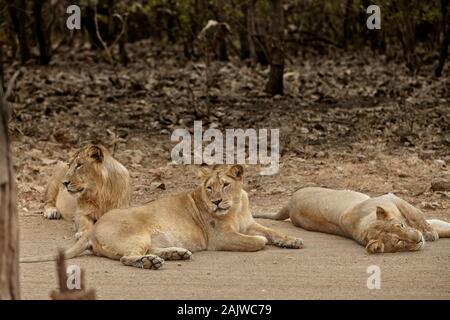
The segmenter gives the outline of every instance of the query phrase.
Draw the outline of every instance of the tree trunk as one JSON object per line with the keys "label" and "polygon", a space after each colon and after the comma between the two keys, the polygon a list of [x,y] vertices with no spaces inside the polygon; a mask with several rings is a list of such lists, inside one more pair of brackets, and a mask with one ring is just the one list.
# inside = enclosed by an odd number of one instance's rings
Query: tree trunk
{"label": "tree trunk", "polygon": [[[94,49],[101,48],[101,44],[98,38],[96,33],[95,20],[95,11],[94,9],[88,1],[89,5],[85,6],[85,11],[83,16],[82,14],[82,25],[86,27],[87,33],[88,33],[91,46],[91,49]],[[92,6],[96,6],[95,2]]]}
{"label": "tree trunk", "polygon": [[12,0],[8,0],[8,9],[11,19],[14,31],[17,35],[20,51],[20,58],[22,63],[24,63],[30,59],[30,52],[26,30],[27,19],[26,10],[26,0],[20,0],[16,1]]}
{"label": "tree trunk", "polygon": [[12,166],[9,145],[9,139],[7,122],[9,118],[6,99],[3,95],[3,88],[0,88],[0,300],[5,300],[20,299],[19,286],[18,239],[18,221],[16,207],[16,198],[15,179],[12,172]]}
{"label": "tree trunk", "polygon": [[[225,27],[221,27],[220,30],[221,31],[218,44],[217,45],[216,51],[215,58],[220,61],[228,61],[227,37],[228,35],[229,30]],[[218,21],[221,23],[225,23],[225,18],[223,15],[223,10],[225,6],[223,0],[218,0],[217,3],[219,9],[217,13],[218,17]]]}
{"label": "tree trunk", "polygon": [[111,44],[114,40],[115,36],[115,31],[114,20],[113,15],[114,17],[114,11],[115,1],[113,0],[108,0],[107,5],[107,32],[106,39],[105,39],[107,44]]}
{"label": "tree trunk", "polygon": [[242,26],[239,27],[239,31],[240,53],[240,58],[243,60],[248,59],[250,56],[249,39],[249,32],[247,28],[245,27],[247,23],[248,19],[248,5],[247,1],[244,1],[240,6],[243,17],[242,22]]}
{"label": "tree trunk", "polygon": [[47,0],[33,0],[33,11],[35,22],[35,29],[40,55],[40,65],[48,65],[50,61],[50,38],[49,34],[50,30],[46,30],[42,12],[43,3]]}
{"label": "tree trunk", "polygon": [[168,4],[169,12],[167,18],[167,31],[168,41],[169,43],[174,44],[176,41],[174,30],[176,23],[176,5],[175,0],[169,0]]}
{"label": "tree trunk", "polygon": [[343,39],[342,43],[344,48],[347,48],[348,41],[351,36],[350,29],[350,16],[352,13],[353,0],[347,0],[346,3],[344,18],[343,25]]}
{"label": "tree trunk", "polygon": [[255,6],[256,0],[251,0],[248,2],[247,9],[247,32],[248,36],[249,52],[252,63],[255,64],[257,63],[257,58],[254,37],[256,33],[255,26]]}
{"label": "tree trunk", "polygon": [[4,78],[3,61],[3,45],[0,44],[0,82],[1,90],[5,89],[4,88]]}
{"label": "tree trunk", "polygon": [[266,36],[264,28],[262,25],[262,21],[257,18],[256,9],[256,4],[257,0],[250,0],[248,4],[247,19],[247,28],[249,36],[250,57],[253,64],[259,63],[264,66],[268,65],[268,58],[266,40]]}
{"label": "tree trunk", "polygon": [[119,54],[121,63],[125,66],[127,66],[130,60],[128,54],[126,47],[126,45],[128,37],[127,26],[127,21],[129,20],[124,20],[125,25],[123,26],[125,29],[122,36],[120,37],[119,42]]}
{"label": "tree trunk", "polygon": [[265,91],[272,95],[283,95],[283,84],[284,62],[284,50],[283,46],[284,26],[283,0],[271,0],[271,40],[270,42],[271,50],[269,79],[266,85]]}
{"label": "tree trunk", "polygon": [[408,0],[403,0],[396,2],[392,2],[393,7],[398,15],[397,22],[399,33],[400,40],[406,65],[410,72],[414,74],[418,71],[420,67],[418,58],[416,53],[415,22],[413,15],[410,14],[413,8],[413,4]]}
{"label": "tree trunk", "polygon": [[449,31],[450,27],[449,25],[448,14],[449,0],[441,0],[441,15],[442,19],[441,23],[442,27],[441,42],[439,61],[438,65],[435,71],[435,75],[439,78],[442,74],[443,68],[444,68],[445,62],[448,56],[448,47],[450,43],[450,38]]}

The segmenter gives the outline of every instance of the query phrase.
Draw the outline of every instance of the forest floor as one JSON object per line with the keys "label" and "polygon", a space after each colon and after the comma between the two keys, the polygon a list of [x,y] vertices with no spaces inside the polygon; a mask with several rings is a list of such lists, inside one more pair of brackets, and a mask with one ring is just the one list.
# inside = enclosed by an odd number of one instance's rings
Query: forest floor
{"label": "forest floor", "polygon": [[[130,46],[131,63],[126,67],[108,65],[99,53],[85,49],[60,51],[48,68],[29,64],[17,83],[10,126],[18,185],[18,199],[21,234],[21,256],[52,253],[58,247],[68,247],[74,240],[74,233],[69,222],[45,220],[42,215],[45,187],[55,162],[66,160],[71,152],[88,142],[100,142],[114,150],[114,156],[130,170],[133,180],[133,204],[138,204],[164,196],[193,189],[198,182],[194,166],[170,165],[171,134],[175,128],[193,128],[193,120],[203,120],[203,127],[228,128],[280,129],[280,171],[275,176],[261,176],[258,166],[247,166],[245,184],[253,211],[276,212],[298,188],[317,185],[333,188],[346,188],[374,195],[393,192],[423,210],[428,217],[450,220],[450,193],[432,191],[431,183],[437,179],[450,180],[450,71],[447,67],[442,78],[432,78],[432,66],[425,66],[418,75],[410,76],[402,64],[371,52],[346,53],[337,51],[323,57],[311,54],[289,59],[285,75],[286,95],[271,98],[262,93],[268,69],[263,67],[251,68],[234,58],[229,62],[214,62],[208,71],[210,80],[206,99],[205,64],[201,61],[185,61],[177,47],[166,47],[145,41]],[[84,256],[70,261],[86,270],[88,283],[102,299],[156,299],[223,298],[240,299],[387,298],[391,299],[414,298],[450,299],[450,238],[430,243],[421,252],[374,255],[366,255],[364,248],[351,240],[331,235],[309,232],[295,227],[288,221],[258,220],[263,224],[304,239],[305,249],[291,250],[270,247],[257,253],[199,252],[188,262],[167,262],[160,271],[141,270],[123,266],[119,262],[92,256]],[[57,284],[54,263],[21,264],[22,296],[26,299],[46,299]],[[381,266],[381,290],[369,290],[366,284],[369,265]],[[14,66],[6,69],[8,78],[14,71]]]}

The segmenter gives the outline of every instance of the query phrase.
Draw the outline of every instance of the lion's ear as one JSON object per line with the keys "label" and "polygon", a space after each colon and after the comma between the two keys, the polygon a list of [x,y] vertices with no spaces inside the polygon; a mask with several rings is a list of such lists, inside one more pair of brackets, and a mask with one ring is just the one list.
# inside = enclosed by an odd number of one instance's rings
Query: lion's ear
{"label": "lion's ear", "polygon": [[369,254],[378,253],[383,253],[384,251],[384,245],[382,241],[373,239],[374,240],[370,240],[366,246],[366,249]]}
{"label": "lion's ear", "polygon": [[244,169],[242,165],[234,165],[229,169],[228,174],[231,176],[236,179],[241,180],[243,179]]}
{"label": "lion's ear", "polygon": [[377,219],[380,220],[387,220],[391,218],[391,216],[389,212],[383,208],[379,206],[376,207],[376,211]]}
{"label": "lion's ear", "polygon": [[97,161],[102,162],[104,157],[104,155],[103,151],[100,147],[96,146],[90,146],[87,151],[89,157]]}

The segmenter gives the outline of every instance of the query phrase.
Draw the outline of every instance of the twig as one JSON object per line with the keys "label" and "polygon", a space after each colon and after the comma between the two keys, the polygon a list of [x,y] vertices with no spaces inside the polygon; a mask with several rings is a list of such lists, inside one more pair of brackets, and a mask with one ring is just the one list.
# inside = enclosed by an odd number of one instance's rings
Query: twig
{"label": "twig", "polygon": [[119,34],[115,39],[110,46],[108,46],[101,36],[100,33],[98,24],[97,13],[97,6],[95,3],[94,8],[94,19],[96,35],[107,55],[109,61],[111,65],[114,65],[114,60],[110,50],[121,38],[125,32],[126,28],[127,19],[127,15],[125,15],[125,19],[124,19],[117,13],[116,13],[112,16],[116,18],[121,22],[122,26],[121,30]]}
{"label": "twig", "polygon": [[[3,97],[4,101],[7,101],[12,92],[13,89],[17,78],[22,72],[22,69],[20,69],[15,72],[10,80],[9,80],[7,88],[5,93]],[[1,92],[3,95],[3,88],[1,88],[2,92]]]}
{"label": "twig", "polygon": [[5,115],[7,121],[8,120],[11,114],[10,105],[7,100],[11,94],[15,84],[17,77],[21,74],[22,70],[23,69],[18,69],[20,70],[17,70],[9,81],[7,87],[5,94],[3,91],[3,85],[0,85],[0,111],[2,108]]}
{"label": "twig", "polygon": [[110,46],[111,47],[112,47],[120,40],[124,33],[126,29],[126,25],[128,16],[126,14],[125,16],[125,20],[117,13],[116,12],[113,16],[114,19],[114,17],[116,18],[120,21],[122,26],[121,30],[119,34],[116,38],[112,43]]}
{"label": "twig", "polygon": [[100,34],[97,17],[97,5],[95,2],[94,7],[94,21],[96,34],[97,38],[100,42],[106,53],[109,61],[113,66],[114,62],[114,61],[108,47],[104,41]]}

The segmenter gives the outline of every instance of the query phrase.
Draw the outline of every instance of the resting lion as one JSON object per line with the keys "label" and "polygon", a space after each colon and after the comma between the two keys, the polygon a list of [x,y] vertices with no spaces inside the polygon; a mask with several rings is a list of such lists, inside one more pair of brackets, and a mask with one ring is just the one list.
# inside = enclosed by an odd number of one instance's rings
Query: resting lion
{"label": "resting lion", "polygon": [[[89,234],[83,235],[75,245],[66,252],[66,258],[73,258],[88,249],[92,250],[94,254],[120,260],[124,265],[152,269],[159,269],[165,260],[190,259],[192,252],[207,250],[242,251],[261,251],[267,243],[285,248],[302,248],[302,239],[290,237],[256,223],[251,215],[247,194],[243,189],[243,166],[235,165],[231,167],[224,167],[201,170],[202,182],[193,192],[162,198],[138,207],[112,210],[99,219]],[[46,256],[21,259],[21,262],[33,262],[53,260],[55,256]]]}
{"label": "resting lion", "polygon": [[450,223],[439,220],[425,220],[422,212],[410,204],[391,193],[377,197],[371,198],[364,194],[347,190],[335,190],[316,187],[309,187],[297,191],[288,204],[275,215],[265,214],[258,214],[253,217],[283,220],[290,218],[294,225],[310,231],[316,231],[335,234],[354,239],[366,248],[368,253],[376,253],[420,250],[425,246],[425,240],[434,241],[441,237],[450,237]]}
{"label": "resting lion", "polygon": [[54,173],[50,179],[47,190],[44,217],[51,219],[58,219],[62,217],[67,220],[74,220],[78,229],[77,237],[88,230],[103,214],[112,209],[129,206],[131,198],[131,179],[128,171],[122,164],[115,160],[105,147],[98,145],[89,145],[78,150],[71,158],[69,164],[59,164],[55,169]]}

